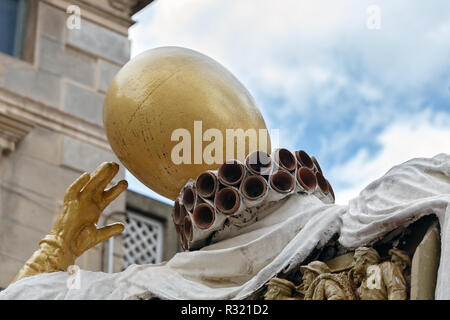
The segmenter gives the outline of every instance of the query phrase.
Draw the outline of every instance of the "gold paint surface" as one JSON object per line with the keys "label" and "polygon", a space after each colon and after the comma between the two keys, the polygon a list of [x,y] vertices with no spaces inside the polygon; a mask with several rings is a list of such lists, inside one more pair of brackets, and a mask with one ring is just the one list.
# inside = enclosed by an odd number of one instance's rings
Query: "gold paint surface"
{"label": "gold paint surface", "polygon": [[118,172],[119,168],[118,164],[111,162],[104,162],[91,174],[85,173],[69,186],[65,194],[63,206],[49,234],[42,239],[39,244],[39,249],[35,251],[18,273],[12,283],[22,278],[42,273],[48,273],[67,270],[69,266],[74,264],[76,259],[87,250],[117,234],[121,233],[124,229],[123,223],[116,223],[100,228],[96,226],[101,213],[108,204],[119,196],[128,186],[126,181],[122,180],[108,190],[104,190]]}
{"label": "gold paint surface", "polygon": [[[127,63],[118,73],[108,89],[103,108],[103,122],[110,145],[117,156],[130,172],[149,188],[162,195],[174,200],[183,186],[191,178],[197,177],[201,172],[217,168],[220,164],[194,164],[194,121],[202,121],[202,133],[211,128],[219,129],[224,138],[222,164],[226,159],[226,129],[266,129],[266,125],[260,112],[250,94],[237,78],[216,61],[195,51],[177,47],[163,47],[147,51],[137,56]],[[191,134],[191,164],[174,164],[171,158],[172,148],[180,142],[171,140],[172,131],[180,128],[186,128]],[[270,136],[265,142],[270,153]],[[211,142],[201,142],[202,150]],[[245,156],[252,151],[246,148]]]}
{"label": "gold paint surface", "polygon": [[346,254],[335,257],[327,261],[325,261],[328,266],[332,271],[333,272],[339,272],[347,270],[352,268],[353,260],[353,252],[351,252]]}

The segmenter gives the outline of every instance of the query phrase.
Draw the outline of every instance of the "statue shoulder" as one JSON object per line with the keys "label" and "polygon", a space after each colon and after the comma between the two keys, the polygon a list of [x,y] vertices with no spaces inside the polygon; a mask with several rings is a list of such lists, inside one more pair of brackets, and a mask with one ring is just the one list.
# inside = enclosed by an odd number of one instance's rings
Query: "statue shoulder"
{"label": "statue shoulder", "polygon": [[393,263],[389,261],[385,261],[378,265],[381,270],[381,271],[383,274],[383,276],[386,276],[394,274],[402,274],[402,272],[398,266]]}

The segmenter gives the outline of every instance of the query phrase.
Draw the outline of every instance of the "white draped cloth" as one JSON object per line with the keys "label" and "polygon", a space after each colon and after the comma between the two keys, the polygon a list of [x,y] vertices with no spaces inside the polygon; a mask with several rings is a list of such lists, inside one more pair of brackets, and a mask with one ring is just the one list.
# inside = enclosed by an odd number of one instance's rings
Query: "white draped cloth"
{"label": "white draped cloth", "polygon": [[[314,249],[324,246],[335,234],[339,234],[338,242],[349,249],[370,245],[398,227],[406,226],[426,215],[435,214],[439,220],[441,231],[441,255],[436,288],[436,299],[450,299],[450,154],[440,154],[432,158],[416,158],[394,167],[382,177],[374,181],[346,205],[324,204],[314,196],[294,194],[283,200],[264,218],[251,225],[240,235],[208,246],[196,251],[179,253],[167,262],[156,265],[132,265],[122,272],[111,274],[81,270],[74,275],[63,272],[36,275],[19,280],[0,293],[0,299],[128,299],[158,297],[164,299],[243,299],[249,297],[280,272],[288,272],[300,265]],[[74,276],[79,282],[74,286]]]}

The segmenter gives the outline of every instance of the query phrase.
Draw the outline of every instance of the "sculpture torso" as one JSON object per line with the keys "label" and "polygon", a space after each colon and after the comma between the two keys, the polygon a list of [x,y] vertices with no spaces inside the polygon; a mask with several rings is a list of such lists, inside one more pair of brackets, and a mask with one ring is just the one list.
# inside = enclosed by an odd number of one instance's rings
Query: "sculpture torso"
{"label": "sculpture torso", "polygon": [[405,300],[407,296],[407,284],[399,268],[390,262],[384,262],[380,264],[368,266],[366,277],[358,289],[358,294],[361,300]]}

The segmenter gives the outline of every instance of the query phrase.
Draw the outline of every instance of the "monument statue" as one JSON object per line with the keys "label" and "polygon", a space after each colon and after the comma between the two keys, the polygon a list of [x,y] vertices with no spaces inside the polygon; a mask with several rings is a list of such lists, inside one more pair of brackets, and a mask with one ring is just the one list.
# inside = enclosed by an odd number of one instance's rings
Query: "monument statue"
{"label": "monument statue", "polygon": [[391,261],[393,264],[398,266],[398,267],[401,271],[404,277],[407,284],[408,289],[408,291],[411,285],[411,259],[406,251],[401,250],[397,249],[390,249],[388,253],[391,257]]}
{"label": "monument statue", "polygon": [[361,284],[357,290],[358,295],[361,300],[407,300],[407,285],[402,273],[398,266],[389,261],[379,263],[380,257],[378,253],[375,249],[366,247],[361,247],[356,249],[354,255],[354,263],[355,261],[353,276],[356,282]]}
{"label": "monument statue", "polygon": [[295,287],[293,283],[287,280],[280,278],[275,277],[270,280],[267,284],[267,289],[264,295],[264,300],[298,300],[299,298],[293,297],[295,289]]}
{"label": "monument statue", "polygon": [[[40,241],[38,249],[23,266],[10,286],[0,293],[0,299],[149,299],[154,297],[164,299],[251,299],[267,286],[266,299],[401,299],[407,299],[407,284],[403,274],[410,264],[401,251],[391,251],[391,261],[381,261],[378,252],[370,246],[383,239],[392,249],[395,236],[409,242],[405,230],[428,215],[434,215],[439,223],[434,230],[442,232],[442,245],[446,245],[450,200],[450,154],[439,154],[432,158],[416,158],[394,167],[364,189],[346,205],[336,205],[334,191],[315,157],[302,150],[272,149],[264,120],[249,92],[230,72],[212,59],[192,50],[174,47],[151,49],[132,59],[118,72],[106,95],[103,118],[107,137],[118,158],[127,169],[151,189],[174,200],[172,216],[183,251],[162,264],[132,265],[119,273],[90,272],[69,268],[84,251],[124,230],[120,223],[102,227],[96,225],[104,208],[128,187],[125,180],[106,190],[118,170],[118,163],[103,163],[94,172],[82,174],[66,191],[63,207],[48,235]],[[428,276],[426,285],[437,299],[450,299],[450,274],[437,267]],[[315,260],[319,251],[330,260],[342,252],[354,251],[353,265],[332,269],[323,261],[303,262]],[[300,265],[303,276],[302,284],[298,287],[282,277],[298,269]],[[415,263],[417,270],[422,270],[424,252],[429,246],[423,245]],[[450,257],[443,249],[439,265],[448,265]],[[80,282],[77,288],[66,285],[75,275]],[[411,281],[421,274],[411,272]],[[436,253],[440,243],[433,241]],[[241,151],[229,153],[229,149]],[[322,252],[328,246],[330,250]]]}
{"label": "monument statue", "polygon": [[305,295],[305,300],[355,300],[355,298],[351,285],[345,275],[341,274],[332,274],[328,266],[324,262],[314,261],[305,266],[301,266],[300,268],[303,274],[304,291],[306,289]]}
{"label": "monument statue", "polygon": [[[300,267],[302,275],[301,284],[296,288],[297,294],[305,300],[354,300],[358,299],[365,300],[406,300],[408,286],[403,275],[404,271],[410,267],[411,263],[410,259],[406,252],[398,249],[390,249],[389,254],[392,260],[380,263],[380,257],[378,253],[375,249],[366,247],[361,247],[356,249],[353,256],[354,262],[350,270],[338,272],[333,272],[324,261],[314,261]],[[265,297],[276,297],[281,300],[286,300],[293,299],[294,293],[291,289],[284,290],[282,294],[277,291],[267,289]],[[269,284],[275,284],[282,283],[285,288],[291,288],[295,285],[286,279],[274,278],[269,281]]]}

